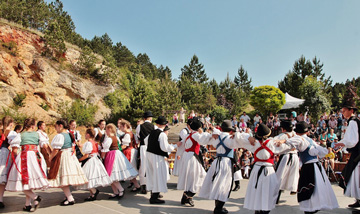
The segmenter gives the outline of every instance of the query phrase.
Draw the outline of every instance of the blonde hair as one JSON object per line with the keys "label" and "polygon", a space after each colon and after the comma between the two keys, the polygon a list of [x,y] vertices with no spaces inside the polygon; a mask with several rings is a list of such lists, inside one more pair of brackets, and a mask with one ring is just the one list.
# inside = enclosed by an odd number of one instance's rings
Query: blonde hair
{"label": "blonde hair", "polygon": [[130,122],[124,119],[122,119],[120,123],[120,124],[128,129],[132,128],[131,127],[131,126]]}
{"label": "blonde hair", "polygon": [[106,130],[109,129],[112,134],[116,134],[116,127],[113,123],[109,123],[111,124],[106,125]]}

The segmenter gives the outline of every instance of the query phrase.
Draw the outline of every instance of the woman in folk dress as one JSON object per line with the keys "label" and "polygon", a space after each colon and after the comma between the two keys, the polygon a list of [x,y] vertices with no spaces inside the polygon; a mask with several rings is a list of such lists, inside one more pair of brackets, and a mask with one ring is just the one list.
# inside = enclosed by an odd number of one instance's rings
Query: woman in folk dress
{"label": "woman in folk dress", "polygon": [[77,187],[77,189],[89,189],[90,193],[89,197],[84,200],[87,201],[92,201],[96,200],[99,191],[96,187],[103,187],[111,185],[111,180],[103,164],[99,158],[99,144],[94,140],[95,136],[95,131],[92,129],[86,129],[85,139],[88,141],[82,146],[83,157],[80,158],[79,161],[84,163],[82,167],[85,174],[88,180],[88,184],[82,185]]}
{"label": "woman in folk dress", "polygon": [[37,124],[38,131],[37,131],[39,135],[39,144],[41,153],[39,154],[43,155],[44,158],[48,167],[50,166],[50,164],[49,157],[52,152],[52,150],[49,145],[49,138],[45,131],[46,131],[46,125],[44,121],[39,121]]}
{"label": "woman in folk dress", "polygon": [[107,172],[112,182],[111,186],[113,190],[113,194],[108,199],[121,199],[124,194],[124,189],[119,182],[125,180],[130,180],[137,177],[138,173],[132,166],[123,153],[119,149],[120,143],[120,139],[116,135],[116,128],[114,124],[108,124],[106,127],[106,135],[104,141],[102,145],[101,156],[104,160],[104,164]]}
{"label": "woman in folk dress", "polygon": [[[11,157],[13,161],[13,164],[9,172],[8,181],[6,187],[7,191],[23,191],[26,196],[26,201],[23,210],[30,212],[32,208],[31,205],[31,200],[35,201],[34,202],[34,210],[37,209],[41,200],[41,197],[35,194],[33,190],[48,188],[49,184],[45,173],[47,168],[45,163],[43,159],[40,155],[38,150],[39,140],[39,134],[35,130],[35,119],[26,119],[24,123],[23,130],[22,134],[16,136],[11,142],[12,153]],[[19,155],[17,155],[17,150],[21,147],[21,151]]]}
{"label": "woman in folk dress", "polygon": [[65,120],[60,120],[55,123],[55,128],[58,134],[54,138],[51,143],[53,150],[50,156],[50,160],[51,164],[50,169],[48,176],[50,187],[61,188],[63,191],[66,197],[59,205],[64,206],[74,205],[75,201],[72,195],[70,190],[70,186],[77,186],[86,184],[88,181],[82,169],[80,164],[75,155],[75,151],[74,147],[75,143],[75,139],[72,139],[72,135],[67,132],[68,125]]}

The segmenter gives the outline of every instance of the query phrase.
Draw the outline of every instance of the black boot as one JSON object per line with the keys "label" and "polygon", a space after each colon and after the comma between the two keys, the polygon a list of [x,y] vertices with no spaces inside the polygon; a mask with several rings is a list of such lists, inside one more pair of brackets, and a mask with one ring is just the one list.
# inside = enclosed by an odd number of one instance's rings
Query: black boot
{"label": "black boot", "polygon": [[355,207],[360,207],[360,201],[359,200],[355,200],[357,201],[353,204],[349,204],[348,207],[357,208]]}
{"label": "black boot", "polygon": [[217,200],[215,202],[216,206],[214,210],[214,214],[226,214],[229,212],[224,208],[223,207],[225,203],[226,202],[224,202]]}
{"label": "black boot", "polygon": [[187,197],[186,193],[188,192],[184,192],[182,197],[181,200],[181,204],[184,205],[185,205]]}
{"label": "black boot", "polygon": [[140,193],[143,194],[147,194],[146,187],[146,185],[141,185],[141,189]]}
{"label": "black boot", "polygon": [[149,199],[151,205],[152,204],[162,204],[166,202],[164,200],[160,200],[159,197],[159,193],[152,193],[151,196],[150,201]]}
{"label": "black boot", "polygon": [[189,191],[187,193],[186,191],[186,196],[185,205],[186,203],[193,207],[194,205],[193,199],[192,201],[194,195],[196,194],[194,193],[193,193]]}
{"label": "black boot", "polygon": [[279,204],[280,197],[282,192],[282,190],[279,190],[278,196],[276,202],[276,204]]}
{"label": "black boot", "polygon": [[235,186],[233,190],[231,191],[238,191],[240,188],[240,181],[235,181]]}

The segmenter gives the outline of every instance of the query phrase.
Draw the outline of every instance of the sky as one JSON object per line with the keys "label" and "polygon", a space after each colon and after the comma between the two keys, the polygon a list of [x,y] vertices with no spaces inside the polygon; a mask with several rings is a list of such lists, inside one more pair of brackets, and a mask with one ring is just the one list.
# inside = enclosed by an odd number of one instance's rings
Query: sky
{"label": "sky", "polygon": [[307,60],[316,57],[324,64],[323,70],[327,76],[331,75],[334,82],[343,82],[354,77],[360,76],[360,1],[356,0],[341,1],[337,0],[271,0],[256,0],[252,1],[236,0],[98,0],[61,0],[64,4],[64,10],[70,14],[76,26],[76,32],[88,39],[108,33],[114,43],[119,42],[128,47],[135,56],[140,53],[146,53],[150,58],[153,64],[167,66],[172,70],[173,78],[178,78],[184,65],[188,64],[195,53],[203,65],[209,78],[213,78],[219,82],[225,79],[227,74],[233,79],[237,73],[241,64],[252,79],[253,86],[270,85],[277,86],[278,82],[291,70],[294,63],[303,54]]}

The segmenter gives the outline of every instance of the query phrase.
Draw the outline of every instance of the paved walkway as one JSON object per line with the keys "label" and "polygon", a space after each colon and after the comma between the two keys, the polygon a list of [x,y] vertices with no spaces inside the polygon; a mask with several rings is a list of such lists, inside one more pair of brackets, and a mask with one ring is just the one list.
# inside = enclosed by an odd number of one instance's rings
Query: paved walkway
{"label": "paved walkway", "polygon": [[[164,194],[164,199],[166,203],[162,205],[150,205],[148,200],[150,196],[149,193],[146,195],[132,193],[127,189],[124,197],[119,201],[107,199],[111,192],[111,188],[100,188],[100,193],[97,200],[93,202],[83,202],[88,195],[87,191],[72,191],[76,201],[75,205],[67,207],[58,206],[64,197],[60,189],[50,189],[46,191],[38,191],[37,193],[43,197],[40,208],[35,212],[38,214],[77,213],[75,214],[104,213],[140,213],[144,214],[157,213],[182,214],[186,213],[197,214],[211,214],[214,207],[214,201],[204,199],[195,197],[195,208],[188,207],[180,205],[180,200],[182,195],[182,191],[176,190],[177,177],[172,176],[168,184],[169,192]],[[248,180],[241,180],[241,189],[237,192],[233,192],[229,200],[225,206],[229,211],[229,213],[237,213],[244,214],[253,212],[243,208],[244,198]],[[301,214],[298,204],[296,200],[296,196],[290,196],[289,192],[284,192],[282,196],[280,205],[270,212],[273,214]],[[22,208],[25,202],[25,197],[23,193],[5,192],[5,198],[6,208],[1,210],[0,213],[22,213]],[[343,196],[342,191],[337,185],[332,185],[341,208],[329,211],[322,211],[318,214],[333,213],[338,213],[351,214],[352,210],[346,208],[349,203],[353,203],[353,199],[349,198]],[[121,184],[126,188],[128,182]]]}

